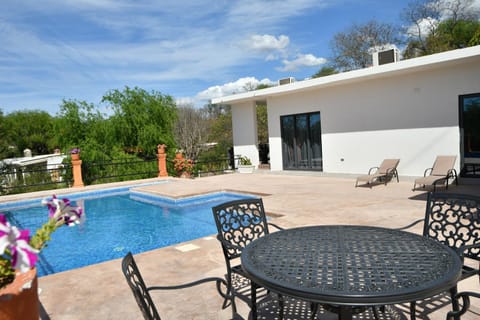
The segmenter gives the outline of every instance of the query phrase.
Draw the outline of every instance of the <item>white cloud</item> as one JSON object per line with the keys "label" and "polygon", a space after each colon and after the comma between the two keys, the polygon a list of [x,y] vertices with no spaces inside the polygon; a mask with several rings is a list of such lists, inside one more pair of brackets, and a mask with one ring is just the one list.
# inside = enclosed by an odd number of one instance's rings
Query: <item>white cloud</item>
{"label": "white cloud", "polygon": [[195,105],[195,99],[191,97],[181,97],[176,99],[176,105],[179,106],[188,106]]}
{"label": "white cloud", "polygon": [[254,77],[246,77],[236,80],[235,82],[231,82],[220,85],[213,86],[201,92],[196,95],[196,99],[203,101],[207,101],[211,99],[233,94],[245,92],[252,88],[254,88],[261,84],[267,85],[271,86],[277,84],[268,79],[259,80]]}
{"label": "white cloud", "polygon": [[251,49],[261,51],[284,50],[289,44],[289,37],[281,34],[278,38],[271,35],[265,34],[263,35],[252,35],[245,43],[246,46]]}
{"label": "white cloud", "polygon": [[[101,97],[107,90],[121,88],[126,85],[158,90],[176,96],[192,95],[211,83],[221,83],[253,72],[243,70],[258,63],[258,73],[270,73],[274,67],[259,59],[270,61],[287,57],[292,40],[285,32],[289,20],[312,10],[325,7],[324,1],[314,0],[273,0],[269,1],[251,0],[213,2],[207,6],[203,0],[190,0],[186,2],[175,0],[68,0],[22,1],[22,6],[13,0],[5,0],[4,9],[0,11],[0,34],[5,48],[0,53],[0,70],[6,71],[0,82],[1,107],[7,111],[24,106],[33,108],[66,98],[73,98],[96,103],[95,97]],[[221,84],[220,92],[239,92],[240,88],[229,90]],[[245,50],[238,50],[243,43]],[[31,95],[31,99],[26,99],[25,94]]]}
{"label": "white cloud", "polygon": [[286,50],[290,42],[289,37],[285,35],[281,35],[278,37],[271,35],[266,34],[260,35],[256,34],[249,37],[241,42],[241,48],[248,52],[258,53],[264,55],[264,59],[267,61],[271,61],[279,59],[279,56],[286,56]]}
{"label": "white cloud", "polygon": [[311,54],[298,54],[294,60],[283,60],[282,62],[284,66],[280,68],[277,68],[281,71],[296,71],[301,68],[304,67],[309,67],[318,66],[326,63],[328,61],[324,58],[318,58]]}
{"label": "white cloud", "polygon": [[417,21],[417,24],[411,25],[407,30],[407,34],[411,36],[416,36],[420,34],[422,37],[426,36],[432,32],[437,26],[439,21],[433,18],[426,18],[421,20]]}

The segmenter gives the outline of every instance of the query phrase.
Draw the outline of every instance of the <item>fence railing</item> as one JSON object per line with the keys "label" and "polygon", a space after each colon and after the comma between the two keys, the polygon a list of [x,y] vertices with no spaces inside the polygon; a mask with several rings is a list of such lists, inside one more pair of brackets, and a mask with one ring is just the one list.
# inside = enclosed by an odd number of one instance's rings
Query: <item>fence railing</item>
{"label": "fence railing", "polygon": [[24,193],[29,192],[70,187],[72,184],[72,165],[64,162],[60,167],[53,169],[38,166],[32,167],[17,167],[9,166],[5,167],[0,170],[0,195]]}
{"label": "fence railing", "polygon": [[[13,167],[3,168],[0,172],[0,195],[12,194],[71,187],[73,183],[72,163],[63,163],[60,168],[54,169],[47,169],[43,166],[23,168]],[[159,173],[158,160],[155,156],[147,159],[131,160],[115,160],[88,162],[82,160],[81,171],[81,175],[86,185],[152,178],[157,177]],[[195,161],[192,176],[199,177],[229,173],[234,172],[237,168],[239,158],[221,158],[219,159],[203,160]],[[172,176],[176,175],[172,161],[166,161],[167,170]]]}
{"label": "fence railing", "polygon": [[158,166],[156,156],[142,160],[114,160],[90,162],[82,162],[82,171],[83,181],[88,185],[93,184],[113,182],[151,178],[158,176]]}
{"label": "fence railing", "polygon": [[235,171],[237,165],[240,158],[234,158],[233,160],[229,158],[219,158],[221,159],[207,160],[200,160],[194,162],[194,175],[198,177],[213,175],[229,173]]}

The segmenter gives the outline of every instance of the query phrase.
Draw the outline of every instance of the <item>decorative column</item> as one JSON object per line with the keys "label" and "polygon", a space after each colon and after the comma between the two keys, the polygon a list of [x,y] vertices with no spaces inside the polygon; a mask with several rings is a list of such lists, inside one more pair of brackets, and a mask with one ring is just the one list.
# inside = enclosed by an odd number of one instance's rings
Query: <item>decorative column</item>
{"label": "decorative column", "polygon": [[72,154],[72,161],[73,181],[73,187],[84,187],[84,185],[82,177],[82,172],[81,167],[82,161],[80,158],[80,154],[78,153],[76,154]]}
{"label": "decorative column", "polygon": [[159,174],[158,172],[158,177],[164,177],[168,176],[167,168],[166,163],[166,154],[165,150],[166,146],[165,144],[160,144],[158,145],[157,146],[157,150],[158,166]]}

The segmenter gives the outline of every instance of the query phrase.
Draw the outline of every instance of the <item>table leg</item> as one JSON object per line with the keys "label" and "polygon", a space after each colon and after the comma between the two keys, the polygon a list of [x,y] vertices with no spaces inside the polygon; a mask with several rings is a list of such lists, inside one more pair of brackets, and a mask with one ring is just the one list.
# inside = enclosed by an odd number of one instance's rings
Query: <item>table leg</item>
{"label": "table leg", "polygon": [[339,320],[352,320],[352,307],[348,306],[340,306],[339,309]]}
{"label": "table leg", "polygon": [[252,280],[251,285],[251,319],[253,320],[257,320],[257,314],[256,297],[256,293],[257,289],[256,285],[255,285]]}

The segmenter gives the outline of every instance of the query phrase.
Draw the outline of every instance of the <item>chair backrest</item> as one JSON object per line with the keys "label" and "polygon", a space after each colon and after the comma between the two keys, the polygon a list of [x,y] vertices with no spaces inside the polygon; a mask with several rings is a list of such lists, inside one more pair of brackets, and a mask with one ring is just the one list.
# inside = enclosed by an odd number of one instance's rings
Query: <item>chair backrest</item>
{"label": "chair backrest", "polygon": [[256,198],[254,199],[248,199],[236,200],[224,203],[214,207],[212,209],[218,233],[217,237],[222,242],[227,242],[234,246],[228,247],[222,244],[223,251],[226,259],[229,260],[239,257],[241,254],[241,249],[254,240],[269,233],[262,198]]}
{"label": "chair backrest", "polygon": [[[462,246],[476,244],[480,243],[480,197],[472,195],[447,193],[430,192],[428,195],[425,215],[423,235],[436,240],[454,249],[458,249]],[[465,257],[480,261],[480,248],[472,248],[463,252]]]}
{"label": "chair backrest", "polygon": [[439,176],[445,176],[448,174],[449,170],[453,169],[455,164],[456,158],[456,156],[437,156],[437,157],[433,165],[430,175]]}
{"label": "chair backrest", "polygon": [[401,159],[384,159],[380,166],[377,173],[386,174],[388,169],[395,168],[397,167],[400,160]]}
{"label": "chair backrest", "polygon": [[131,289],[139,307],[143,315],[145,320],[161,320],[157,310],[136,264],[132,254],[130,252],[122,259],[122,270],[127,281],[127,282]]}

